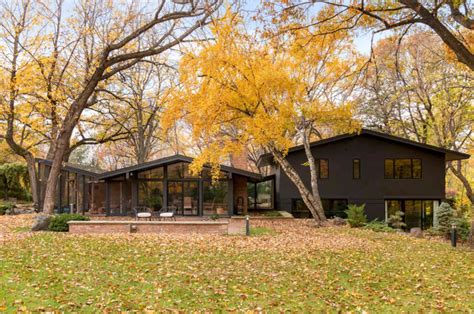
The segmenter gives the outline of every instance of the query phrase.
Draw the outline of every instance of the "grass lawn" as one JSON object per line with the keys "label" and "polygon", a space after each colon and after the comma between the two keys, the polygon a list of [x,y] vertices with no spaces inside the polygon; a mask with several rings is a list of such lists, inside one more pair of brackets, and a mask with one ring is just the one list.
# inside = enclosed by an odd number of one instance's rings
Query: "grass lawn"
{"label": "grass lawn", "polygon": [[88,312],[130,310],[220,310],[253,311],[261,309],[272,312],[287,310],[308,312],[322,310],[328,311],[411,312],[453,311],[457,312],[474,310],[474,252],[461,248],[453,249],[446,243],[412,238],[404,235],[376,233],[371,231],[344,227],[314,229],[303,221],[283,221],[279,222],[255,222],[259,227],[253,236],[126,235],[84,236],[48,233],[19,236],[23,233],[13,231],[16,236],[0,243],[0,311],[29,310],[33,311],[52,310]]}

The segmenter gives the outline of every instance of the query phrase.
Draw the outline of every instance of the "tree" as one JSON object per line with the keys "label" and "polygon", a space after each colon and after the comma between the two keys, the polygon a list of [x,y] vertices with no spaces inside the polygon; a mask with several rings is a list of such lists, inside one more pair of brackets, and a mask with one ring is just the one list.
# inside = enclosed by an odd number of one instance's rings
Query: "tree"
{"label": "tree", "polygon": [[[9,83],[1,85],[2,95],[1,105],[4,113],[0,118],[0,132],[11,151],[20,156],[26,161],[32,189],[33,201],[38,204],[37,171],[34,158],[40,156],[50,159],[54,156],[54,143],[58,135],[60,122],[64,117],[69,104],[68,99],[75,91],[77,86],[74,75],[78,70],[73,58],[74,54],[66,55],[60,52],[68,51],[71,46],[73,52],[79,43],[64,37],[63,1],[46,2],[40,1],[24,1],[20,3],[3,3],[0,8],[3,18],[0,25],[3,35],[1,39],[4,49],[0,56],[5,77],[9,77]],[[88,127],[88,121],[82,119],[76,129],[73,142],[63,156],[63,161],[67,161],[72,151],[80,146],[101,143],[118,139],[123,133],[120,128],[110,124],[103,116],[90,112],[87,116],[93,122],[94,128]],[[41,177],[42,181],[46,181],[47,177]]]}
{"label": "tree", "polygon": [[[272,9],[284,19],[298,11],[320,10],[315,8],[316,4],[335,8],[335,13],[322,19],[314,19],[309,25],[325,23],[332,26],[329,32],[345,31],[359,27],[373,29],[377,33],[388,30],[401,30],[402,34],[415,25],[423,25],[435,32],[444,43],[456,56],[459,61],[474,71],[474,54],[472,50],[474,23],[473,8],[470,0],[447,0],[443,1],[421,0],[375,1],[356,0],[346,1],[324,1],[319,0],[304,2],[282,0],[282,10]],[[274,7],[271,3],[266,3],[267,6]],[[293,29],[293,25],[288,25],[288,29]]]}
{"label": "tree", "polygon": [[[204,138],[207,145],[190,167],[197,172],[206,164],[212,165],[214,178],[218,176],[218,164],[232,153],[240,153],[250,142],[271,153],[274,159],[298,189],[303,200],[317,222],[322,222],[326,220],[319,195],[317,183],[317,175],[311,150],[306,149],[311,170],[311,190],[306,186],[299,175],[285,157],[289,147],[293,145],[295,137],[300,136],[307,145],[315,130],[332,127],[336,128],[356,129],[356,124],[351,125],[351,110],[345,88],[352,77],[356,63],[347,63],[343,56],[352,56],[350,44],[344,36],[338,35],[317,38],[309,35],[308,30],[294,33],[292,37],[267,40],[245,33],[241,26],[241,18],[228,10],[225,17],[213,24],[214,43],[203,43],[198,51],[189,52],[183,59],[180,68],[182,91],[167,109],[164,125],[173,125],[176,120],[185,121],[192,129],[193,138]],[[280,43],[285,40],[287,49]],[[342,92],[337,97],[335,90]]]}
{"label": "tree", "polygon": [[[85,110],[89,109],[95,105],[100,95],[100,89],[115,75],[144,61],[149,57],[160,54],[186,41],[189,36],[208,22],[210,17],[220,7],[220,0],[211,1],[201,0],[190,1],[185,5],[175,4],[160,0],[154,8],[148,4],[142,5],[134,0],[130,3],[110,1],[106,2],[90,0],[84,0],[75,6],[75,15],[68,20],[68,32],[64,32],[73,42],[78,44],[64,51],[67,60],[75,60],[76,70],[74,77],[76,85],[72,94],[68,98],[70,103],[60,124],[59,131],[52,148],[54,152],[52,159],[52,165],[46,188],[43,210],[47,213],[53,213],[56,186],[64,156],[70,147],[70,139]],[[138,44],[138,39],[144,39],[144,44]]]}
{"label": "tree", "polygon": [[[474,78],[471,71],[465,70],[456,63],[451,61],[446,50],[443,45],[434,35],[424,32],[419,32],[407,37],[404,44],[399,46],[396,38],[392,37],[380,41],[375,48],[373,62],[367,73],[367,79],[363,85],[365,92],[361,98],[360,112],[364,121],[369,121],[369,126],[421,142],[438,146],[457,151],[468,151],[472,148],[473,142],[474,109],[472,103],[474,96]],[[464,170],[468,163],[460,161],[453,161],[448,164],[448,169],[463,183],[467,197],[474,205],[474,197],[472,185]]]}
{"label": "tree", "polygon": [[113,121],[126,131],[126,137],[122,143],[111,144],[121,146],[122,153],[128,156],[133,156],[133,163],[142,163],[150,160],[161,150],[165,149],[164,144],[166,140],[160,131],[160,122],[161,114],[175,85],[173,79],[175,71],[172,67],[157,60],[149,60],[149,62],[139,64],[118,74],[106,92],[110,100],[105,105],[105,115],[110,117]]}

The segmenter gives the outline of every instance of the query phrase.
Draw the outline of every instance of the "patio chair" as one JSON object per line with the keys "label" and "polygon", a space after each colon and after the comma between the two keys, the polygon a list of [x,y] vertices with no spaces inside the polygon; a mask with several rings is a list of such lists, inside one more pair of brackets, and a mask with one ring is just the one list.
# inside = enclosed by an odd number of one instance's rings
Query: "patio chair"
{"label": "patio chair", "polygon": [[158,219],[161,220],[159,221],[168,219],[171,220],[176,221],[175,213],[176,209],[177,208],[173,206],[169,206],[167,207],[163,207],[158,213]]}
{"label": "patio chair", "polygon": [[190,197],[184,197],[183,206],[183,210],[186,211],[191,211],[191,213],[193,209],[192,202],[192,198]]}
{"label": "patio chair", "polygon": [[133,211],[135,218],[135,220],[145,219],[145,220],[147,219],[151,221],[152,219],[152,212],[150,208],[146,207],[135,207],[134,206]]}

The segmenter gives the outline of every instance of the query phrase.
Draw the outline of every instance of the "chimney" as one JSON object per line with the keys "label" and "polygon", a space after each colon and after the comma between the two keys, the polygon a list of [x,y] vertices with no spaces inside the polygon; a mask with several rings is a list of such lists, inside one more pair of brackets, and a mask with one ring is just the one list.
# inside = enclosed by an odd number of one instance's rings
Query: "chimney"
{"label": "chimney", "polygon": [[229,157],[230,157],[230,163],[232,167],[240,169],[249,171],[248,162],[248,152],[247,148],[243,148],[242,152],[240,153],[235,154],[231,153]]}

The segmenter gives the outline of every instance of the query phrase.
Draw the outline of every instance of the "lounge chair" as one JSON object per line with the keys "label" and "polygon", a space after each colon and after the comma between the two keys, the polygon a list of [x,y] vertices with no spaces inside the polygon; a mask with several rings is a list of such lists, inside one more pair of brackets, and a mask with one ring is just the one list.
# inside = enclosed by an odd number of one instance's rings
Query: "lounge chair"
{"label": "lounge chair", "polygon": [[152,219],[152,211],[150,208],[146,207],[134,207],[133,210],[134,215],[136,220],[145,219],[145,220],[147,219],[151,221]]}
{"label": "lounge chair", "polygon": [[165,220],[167,219],[176,221],[175,213],[176,209],[177,208],[173,206],[169,206],[167,207],[163,207],[158,213],[158,218],[161,222],[161,220]]}

